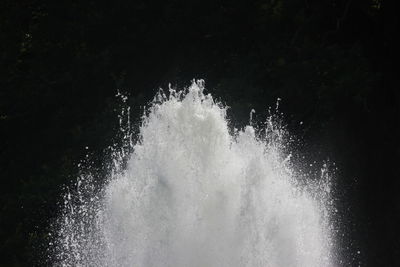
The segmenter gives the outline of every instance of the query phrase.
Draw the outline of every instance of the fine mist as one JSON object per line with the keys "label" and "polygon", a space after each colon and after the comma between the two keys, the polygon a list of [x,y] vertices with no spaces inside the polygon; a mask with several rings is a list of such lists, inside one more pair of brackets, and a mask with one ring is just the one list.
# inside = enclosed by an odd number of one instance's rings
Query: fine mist
{"label": "fine mist", "polygon": [[137,143],[132,145],[133,154],[129,155],[126,169],[116,165],[117,171],[112,173],[100,190],[95,190],[91,176],[80,177],[76,193],[67,194],[51,251],[55,266],[191,266],[195,267],[216,266],[299,266],[310,267],[333,266],[333,238],[330,226],[329,191],[329,181],[325,180],[315,185],[301,183],[288,155],[284,153],[286,132],[271,119],[267,120],[262,136],[251,126],[246,126],[243,131],[229,130],[225,107],[215,102],[211,95],[204,94],[203,82],[197,81],[184,92],[170,91],[169,95],[158,94],[143,120]]}

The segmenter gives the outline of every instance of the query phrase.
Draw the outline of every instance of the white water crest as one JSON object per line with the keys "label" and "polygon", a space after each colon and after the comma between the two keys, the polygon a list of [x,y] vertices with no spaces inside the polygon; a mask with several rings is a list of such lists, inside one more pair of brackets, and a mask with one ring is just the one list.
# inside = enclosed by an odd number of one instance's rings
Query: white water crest
{"label": "white water crest", "polygon": [[[77,193],[66,194],[64,210],[57,233],[54,252],[56,266],[163,266],[184,267],[229,266],[299,266],[310,267],[333,266],[333,247],[329,204],[329,182],[325,180],[306,186],[301,184],[288,155],[283,152],[285,146],[284,129],[276,125],[272,119],[268,119],[262,136],[250,125],[239,131],[230,131],[226,116],[226,108],[214,101],[211,95],[204,94],[203,82],[197,81],[184,92],[170,91],[169,96],[159,93],[143,120],[137,142],[133,145],[125,169],[118,166],[101,190],[94,190],[92,177],[87,175],[79,179]],[[121,164],[117,159],[116,165]]]}

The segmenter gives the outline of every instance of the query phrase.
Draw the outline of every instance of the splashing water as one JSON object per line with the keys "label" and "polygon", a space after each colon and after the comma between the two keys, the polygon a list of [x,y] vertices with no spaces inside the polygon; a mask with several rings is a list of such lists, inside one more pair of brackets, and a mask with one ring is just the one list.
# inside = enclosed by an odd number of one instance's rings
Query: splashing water
{"label": "splashing water", "polygon": [[270,118],[267,122],[264,137],[256,137],[255,129],[251,126],[230,135],[225,109],[210,96],[203,93],[203,82],[194,82],[186,92],[171,91],[168,97],[160,93],[153,103],[140,128],[139,141],[134,145],[125,170],[118,166],[121,161],[116,161],[116,171],[112,173],[106,184],[96,191],[91,175],[79,178],[77,193],[65,195],[64,211],[61,217],[53,252],[56,266],[268,266],[333,266],[332,252],[333,248],[329,219],[330,214],[328,204],[329,183],[325,181],[319,186],[300,187],[294,171],[282,150],[284,146],[283,129],[276,126]]}

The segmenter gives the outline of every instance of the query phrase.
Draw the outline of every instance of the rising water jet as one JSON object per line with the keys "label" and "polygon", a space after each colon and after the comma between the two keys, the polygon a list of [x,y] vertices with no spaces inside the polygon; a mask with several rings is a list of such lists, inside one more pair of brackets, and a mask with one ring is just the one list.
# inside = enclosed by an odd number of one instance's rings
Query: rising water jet
{"label": "rising water jet", "polygon": [[266,122],[265,136],[258,136],[255,128],[250,125],[239,131],[230,131],[226,116],[226,108],[215,101],[210,94],[205,94],[203,82],[194,82],[187,90],[178,92],[171,90],[168,96],[160,92],[144,117],[136,143],[132,145],[132,152],[128,157],[126,168],[119,167],[121,155],[116,153],[115,169],[101,188],[96,188],[90,175],[83,176],[78,179],[78,188],[74,194],[66,194],[62,213],[56,232],[56,239],[51,249],[55,265],[70,266],[303,266],[309,267],[333,266],[333,240],[330,221],[329,194],[329,181],[325,180],[319,185],[300,186],[299,179],[289,157],[283,152],[286,132],[270,118]]}

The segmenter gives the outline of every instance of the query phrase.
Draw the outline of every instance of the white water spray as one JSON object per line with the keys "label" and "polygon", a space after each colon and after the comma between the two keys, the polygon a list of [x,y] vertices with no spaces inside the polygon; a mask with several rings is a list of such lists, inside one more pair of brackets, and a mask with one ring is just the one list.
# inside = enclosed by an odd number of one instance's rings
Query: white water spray
{"label": "white water spray", "polygon": [[310,267],[333,266],[332,254],[332,243],[327,202],[328,185],[300,188],[295,173],[289,163],[289,158],[283,155],[284,142],[282,129],[276,127],[272,120],[267,121],[265,132],[267,136],[256,138],[254,127],[249,126],[233,135],[229,132],[225,109],[214,101],[212,97],[203,93],[203,84],[199,82],[192,84],[186,93],[171,91],[169,97],[159,93],[140,129],[139,141],[134,145],[125,170],[114,172],[99,192],[95,192],[92,181],[87,177],[80,178],[76,195],[66,195],[64,213],[61,219],[54,248],[55,265],[70,266],[194,266],[272,266],[299,266]]}

